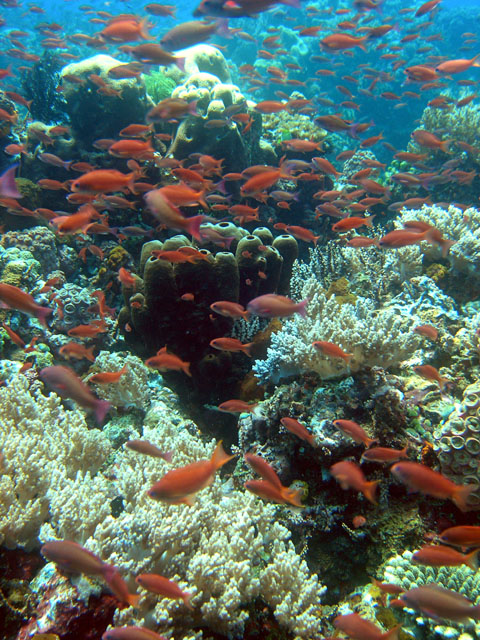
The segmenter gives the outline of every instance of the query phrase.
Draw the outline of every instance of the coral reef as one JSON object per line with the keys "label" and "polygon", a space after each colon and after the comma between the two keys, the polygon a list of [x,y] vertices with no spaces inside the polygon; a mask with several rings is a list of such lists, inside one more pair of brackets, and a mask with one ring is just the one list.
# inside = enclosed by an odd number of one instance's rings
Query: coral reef
{"label": "coral reef", "polygon": [[[83,477],[86,486],[92,486],[91,476],[99,470],[110,450],[108,441],[99,431],[89,430],[82,413],[77,410],[65,412],[57,395],[51,394],[47,397],[43,396],[37,383],[30,386],[26,377],[19,375],[11,377],[5,387],[0,388],[0,402],[2,417],[0,425],[0,443],[2,472],[0,476],[0,541],[4,545],[11,548],[19,545],[28,549],[37,546],[40,527],[51,515],[51,502],[59,486],[69,487]],[[78,533],[82,528],[76,505],[68,513],[77,515]],[[70,493],[70,500],[75,501],[79,494]],[[97,506],[101,512],[102,504],[98,501]]]}
{"label": "coral reef", "polygon": [[[61,69],[60,74],[63,81],[62,85],[65,102],[65,110],[68,114],[77,144],[89,149],[92,142],[100,138],[112,138],[116,136],[119,130],[134,122],[143,122],[149,105],[143,81],[136,78],[130,79],[112,79],[108,74],[109,70],[121,64],[119,60],[103,54],[99,54],[89,58],[71,63]],[[93,74],[100,77],[110,91],[104,95],[100,95],[96,86],[89,77]],[[83,79],[84,83],[71,83],[64,77],[72,75]]]}
{"label": "coral reef", "polygon": [[5,248],[15,247],[20,250],[29,251],[41,265],[42,275],[45,277],[55,270],[59,269],[60,263],[55,234],[47,227],[40,226],[36,226],[29,229],[20,231],[9,231],[3,234],[0,243]]}
{"label": "coral reef", "polygon": [[[274,334],[265,360],[256,360],[254,367],[255,375],[264,383],[268,381],[276,383],[282,378],[308,372],[314,372],[322,378],[342,376],[365,367],[379,366],[386,368],[399,364],[404,360],[412,357],[419,343],[412,331],[415,324],[415,316],[401,315],[395,311],[387,309],[378,311],[372,301],[366,298],[359,298],[355,306],[348,304],[339,305],[333,297],[327,299],[324,292],[315,277],[310,277],[295,294],[298,299],[309,299],[306,318],[295,317],[284,322],[282,330]],[[348,364],[340,358],[333,359],[320,354],[312,347],[312,343],[318,340],[333,342],[353,356]]]}

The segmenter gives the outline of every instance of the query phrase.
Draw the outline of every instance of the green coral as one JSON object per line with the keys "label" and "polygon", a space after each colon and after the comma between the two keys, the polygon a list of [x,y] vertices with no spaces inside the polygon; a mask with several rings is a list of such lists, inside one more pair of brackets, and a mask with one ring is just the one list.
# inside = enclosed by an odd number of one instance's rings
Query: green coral
{"label": "green coral", "polygon": [[166,98],[170,97],[174,88],[177,86],[173,79],[166,76],[161,71],[156,71],[144,76],[145,87],[148,95],[157,103]]}
{"label": "green coral", "polygon": [[19,191],[24,199],[22,202],[23,206],[29,207],[33,209],[41,206],[42,189],[39,185],[26,178],[19,177],[15,179],[15,180],[18,191]]}

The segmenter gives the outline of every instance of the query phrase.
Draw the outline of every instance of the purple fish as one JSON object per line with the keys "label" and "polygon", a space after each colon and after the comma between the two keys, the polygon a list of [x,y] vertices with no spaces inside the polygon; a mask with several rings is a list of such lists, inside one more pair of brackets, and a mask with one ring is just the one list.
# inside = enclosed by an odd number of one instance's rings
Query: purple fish
{"label": "purple fish", "polygon": [[8,197],[17,199],[22,198],[22,194],[18,190],[16,186],[15,177],[15,171],[19,165],[15,164],[4,172],[0,177],[0,196]]}

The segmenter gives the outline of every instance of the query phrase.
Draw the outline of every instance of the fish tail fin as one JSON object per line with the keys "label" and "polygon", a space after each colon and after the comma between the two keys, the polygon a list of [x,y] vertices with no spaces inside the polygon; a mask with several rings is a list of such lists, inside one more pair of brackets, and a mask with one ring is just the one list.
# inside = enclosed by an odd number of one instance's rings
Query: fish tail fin
{"label": "fish tail fin", "polygon": [[99,425],[103,424],[105,417],[111,406],[109,402],[105,400],[97,400],[94,410],[95,417]]}
{"label": "fish tail fin", "polygon": [[225,38],[230,38],[232,37],[232,33],[228,26],[228,19],[222,18],[224,19],[217,20],[216,25],[217,26],[216,33],[218,35]]}
{"label": "fish tail fin", "polygon": [[36,311],[36,317],[41,324],[45,327],[47,326],[47,322],[46,321],[48,317],[53,311],[52,309],[45,307],[39,307]]}
{"label": "fish tail fin", "polygon": [[398,640],[398,635],[401,628],[401,625],[397,625],[391,629],[387,632],[381,635],[382,640]]}
{"label": "fish tail fin", "polygon": [[253,342],[242,345],[244,353],[250,357],[252,357],[251,354],[251,349],[253,345]]}
{"label": "fish tail fin", "polygon": [[220,468],[230,460],[236,456],[225,453],[221,439],[217,444],[211,458],[211,461],[215,469],[216,470]]}
{"label": "fish tail fin", "polygon": [[201,241],[200,230],[200,226],[204,219],[204,215],[199,215],[187,219],[186,229],[189,234],[195,239],[200,242]]}
{"label": "fish tail fin", "polygon": [[446,153],[450,153],[449,147],[452,142],[454,142],[453,140],[449,139],[450,140],[445,140],[441,142],[439,146],[442,151]]}
{"label": "fish tail fin", "polygon": [[479,567],[479,561],[478,556],[480,553],[480,549],[475,549],[470,553],[465,556],[465,564],[469,567],[474,571],[477,571]]}
{"label": "fish tail fin", "polygon": [[190,370],[190,363],[185,363],[184,366],[183,371],[184,369],[185,374],[189,376],[190,377],[192,377],[192,374]]}
{"label": "fish tail fin", "polygon": [[138,608],[138,604],[141,597],[140,595],[134,594],[129,593],[126,598],[128,604],[134,608]]}
{"label": "fish tail fin", "polygon": [[139,32],[142,38],[146,40],[151,40],[152,38],[147,29],[148,29],[148,18],[143,18],[145,19],[142,19],[139,25],[140,29],[139,28]]}
{"label": "fish tail fin", "polygon": [[299,303],[298,303],[296,311],[303,317],[306,317],[306,308],[311,299],[307,298]]}
{"label": "fish tail fin", "polygon": [[313,238],[313,242],[314,246],[316,246],[318,241],[321,237],[319,234],[318,236],[314,236]]}
{"label": "fish tail fin", "polygon": [[443,239],[445,240],[442,240],[441,245],[442,257],[444,258],[447,256],[450,249],[456,242],[457,241],[447,239]]}
{"label": "fish tail fin", "polygon": [[93,352],[95,348],[95,345],[92,346],[86,349],[85,353],[87,354],[87,359],[92,362],[94,362],[95,358]]}
{"label": "fish tail fin", "polygon": [[175,63],[177,67],[178,67],[180,71],[185,72],[185,57],[176,57],[175,59]]}
{"label": "fish tail fin", "polygon": [[376,214],[373,214],[371,215],[365,219],[365,224],[366,226],[371,228],[373,225],[372,226],[372,221]]}
{"label": "fish tail fin", "polygon": [[194,608],[190,602],[192,595],[191,593],[183,593],[182,595],[182,599],[185,605],[188,609],[193,610]]}
{"label": "fish tail fin", "polygon": [[373,481],[371,482],[367,482],[364,487],[363,492],[364,495],[367,499],[368,500],[374,504],[377,504],[376,498],[375,493],[376,495],[376,490],[379,483],[378,481]]}
{"label": "fish tail fin", "polygon": [[457,487],[451,498],[457,507],[463,512],[468,511],[471,507],[467,504],[469,495],[480,488],[480,485],[474,484],[462,486]]}
{"label": "fish tail fin", "polygon": [[138,172],[137,171],[133,171],[129,176],[129,180],[127,184],[127,188],[129,189],[132,194],[137,195],[138,193],[135,189],[135,184],[134,184],[138,176]]}
{"label": "fish tail fin", "polygon": [[282,487],[281,494],[284,500],[290,504],[297,507],[302,507],[304,506],[301,501],[304,493],[302,488],[294,490],[284,487]]}

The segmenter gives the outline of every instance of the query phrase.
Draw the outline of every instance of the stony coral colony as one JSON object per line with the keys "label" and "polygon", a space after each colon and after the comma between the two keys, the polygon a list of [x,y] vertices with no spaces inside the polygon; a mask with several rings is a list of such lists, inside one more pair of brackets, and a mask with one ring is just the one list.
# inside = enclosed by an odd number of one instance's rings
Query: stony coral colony
{"label": "stony coral colony", "polygon": [[0,624],[4,640],[45,639],[126,640],[242,638],[317,639],[332,635],[360,640],[406,637],[476,638],[480,616],[478,454],[480,450],[479,319],[478,119],[473,10],[458,11],[458,25],[440,0],[407,7],[395,0],[347,0],[336,11],[322,2],[306,4],[291,0],[203,0],[189,16],[175,17],[176,6],[151,3],[136,14],[65,4],[66,24],[52,23],[48,7],[2,3],[6,40],[0,111],[4,171],[0,179],[1,418],[0,423]]}

